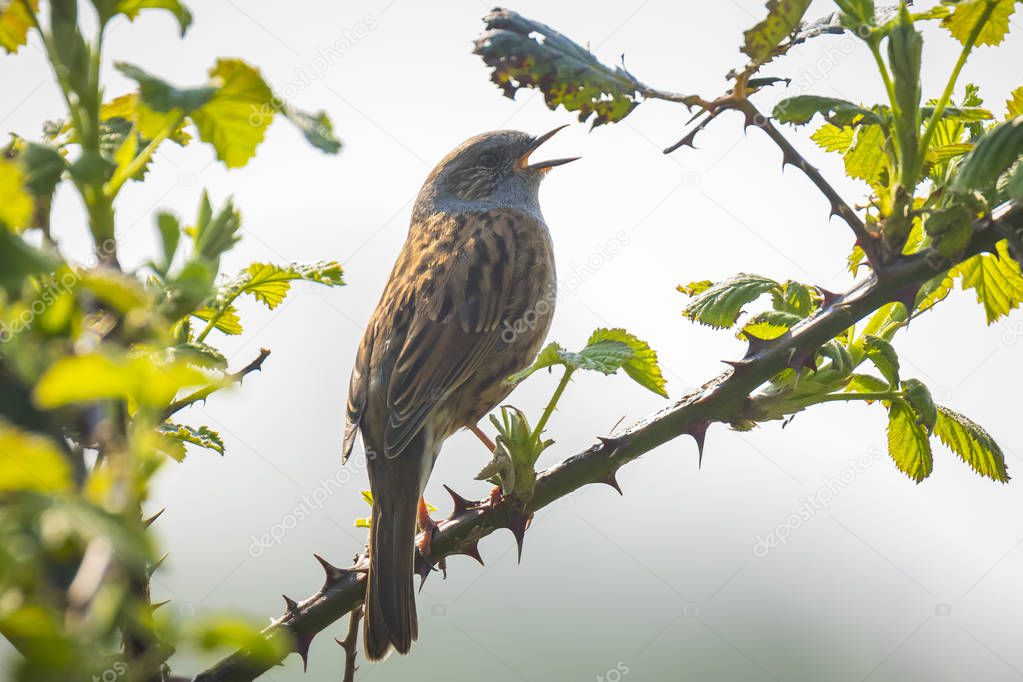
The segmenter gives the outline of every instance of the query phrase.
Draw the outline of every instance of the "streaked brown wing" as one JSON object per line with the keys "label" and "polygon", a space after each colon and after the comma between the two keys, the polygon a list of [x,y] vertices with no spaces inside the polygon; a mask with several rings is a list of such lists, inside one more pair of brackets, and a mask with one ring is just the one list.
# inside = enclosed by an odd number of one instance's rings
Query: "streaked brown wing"
{"label": "streaked brown wing", "polygon": [[368,383],[368,376],[375,331],[375,326],[371,321],[358,350],[350,381],[347,403],[346,422],[342,451],[342,465],[346,462],[352,451],[362,416],[366,406]]}
{"label": "streaked brown wing", "polygon": [[430,286],[424,285],[414,298],[416,306],[405,340],[392,370],[387,395],[388,419],[384,444],[386,457],[394,457],[400,454],[436,409],[447,401],[448,396],[479,369],[482,362],[500,340],[501,328],[512,292],[516,252],[515,221],[529,218],[507,211],[490,211],[465,217],[452,251],[443,254],[435,264]]}

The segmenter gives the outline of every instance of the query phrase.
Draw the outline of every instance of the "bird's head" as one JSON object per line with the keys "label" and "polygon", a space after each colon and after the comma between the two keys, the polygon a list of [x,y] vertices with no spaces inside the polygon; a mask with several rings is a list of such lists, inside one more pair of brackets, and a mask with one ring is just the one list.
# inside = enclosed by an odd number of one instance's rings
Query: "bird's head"
{"label": "bird's head", "polygon": [[465,141],[445,157],[435,168],[424,186],[434,201],[447,199],[471,204],[475,202],[513,206],[525,203],[535,203],[540,182],[550,169],[573,161],[579,157],[564,158],[534,162],[529,157],[537,148],[565,126],[561,126],[539,136],[532,136],[520,131],[503,130],[484,133]]}

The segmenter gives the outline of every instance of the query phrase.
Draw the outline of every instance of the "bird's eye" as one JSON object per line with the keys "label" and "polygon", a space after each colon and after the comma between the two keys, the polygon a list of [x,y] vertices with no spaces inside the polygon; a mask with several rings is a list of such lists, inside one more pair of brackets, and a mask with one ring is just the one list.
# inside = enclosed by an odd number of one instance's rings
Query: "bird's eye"
{"label": "bird's eye", "polygon": [[479,158],[479,162],[482,166],[486,167],[491,168],[495,167],[498,163],[498,158],[496,154],[489,152],[483,152]]}

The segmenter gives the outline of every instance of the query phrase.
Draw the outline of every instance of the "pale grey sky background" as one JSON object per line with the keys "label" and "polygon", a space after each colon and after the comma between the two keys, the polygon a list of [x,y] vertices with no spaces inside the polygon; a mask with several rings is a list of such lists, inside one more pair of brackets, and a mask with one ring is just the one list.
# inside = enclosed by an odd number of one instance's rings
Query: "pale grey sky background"
{"label": "pale grey sky background", "polygon": [[[619,680],[1006,680],[1023,679],[1023,498],[1017,481],[1004,486],[980,478],[939,446],[933,476],[917,486],[897,471],[885,453],[885,416],[877,406],[833,405],[802,413],[783,431],[777,422],[743,434],[712,426],[701,471],[691,438],[670,443],[620,471],[624,499],[605,486],[590,486],[540,514],[527,534],[522,565],[516,565],[512,535],[499,532],[480,543],[485,569],[463,556],[450,559],[448,581],[433,575],[419,597],[420,639],[411,656],[363,666],[360,679]],[[217,340],[240,367],[266,346],[274,353],[244,391],[217,396],[181,416],[221,431],[228,447],[225,458],[200,450],[162,472],[150,509],[168,508],[154,528],[172,554],[154,581],[154,596],[182,614],[235,609],[263,618],[280,613],[282,593],[303,599],[321,583],[313,551],[344,565],[365,541],[352,520],[368,511],[357,492],[368,485],[360,465],[342,471],[339,460],[345,394],[356,346],[407,229],[411,201],[432,165],[463,139],[487,129],[516,128],[537,134],[575,118],[547,110],[534,90],[504,99],[470,46],[490,5],[478,1],[423,3],[407,0],[283,3],[191,1],[196,23],[182,42],[170,17],[154,12],[132,24],[122,21],[110,32],[108,58],[126,59],[182,85],[199,83],[216,56],[239,56],[261,67],[268,81],[300,107],[328,110],[347,147],[337,158],[319,154],[285,123],[274,125],[248,168],[228,172],[206,146],[164,147],[145,184],[127,188],[117,217],[125,262],[140,263],[154,250],[153,210],[166,207],[190,219],[203,186],[217,203],[232,194],[244,215],[244,240],[224,263],[228,273],[254,260],[278,262],[336,259],[344,263],[348,286],[331,291],[301,286],[276,312],[243,302],[246,336]],[[682,135],[685,111],[666,103],[645,102],[622,124],[596,129],[574,124],[548,145],[551,156],[582,154],[583,160],[551,173],[540,198],[555,241],[559,272],[575,282],[560,300],[550,338],[574,348],[597,326],[624,326],[658,350],[673,399],[717,374],[744,346],[731,335],[682,320],[677,283],[746,271],[844,289],[852,283],[844,267],[852,237],[800,172],[779,172],[780,154],[757,130],[744,135],[738,116],[725,116],[698,138],[699,151],[659,152]],[[712,96],[722,91],[725,71],[741,63],[740,34],[764,14],[760,0],[713,2],[626,0],[613,4],[524,0],[510,7],[563,31],[611,63],[624,53],[630,71],[655,87]],[[982,423],[1004,446],[1012,474],[1023,469],[1018,403],[1009,391],[1018,382],[1023,320],[1018,313],[989,328],[971,295],[958,292],[899,339],[905,374],[925,381],[940,401]],[[622,376],[575,379],[551,424],[547,464],[579,451],[624,418],[626,424],[668,404]],[[883,96],[869,57],[847,37],[826,37],[801,46],[766,73],[796,77],[792,90],[874,102]],[[0,63],[6,96],[0,104],[0,128],[35,139],[43,119],[59,116],[61,103],[36,43]],[[980,83],[989,106],[997,112],[1021,75],[1023,19],[1018,12],[1005,46],[979,49],[962,76]],[[489,486],[472,480],[487,455],[472,436],[449,440],[426,496],[447,512],[443,482],[468,496],[483,496]],[[266,680],[336,680],[341,669],[340,624],[314,641],[308,674],[294,655]],[[947,35],[933,26],[926,32],[924,96],[936,97],[957,50]],[[80,207],[67,194],[59,197],[54,220],[61,242],[81,254],[87,245]],[[805,130],[788,133],[853,202],[865,188],[842,178],[839,160],[817,151]],[[557,378],[539,375],[511,395],[510,402],[537,415]],[[787,526],[786,544],[763,553],[756,540]],[[131,84],[108,68],[108,95],[126,92]],[[812,496],[828,506],[792,520]],[[321,48],[341,45],[343,56],[324,60]],[[273,531],[280,539],[263,547],[253,540]],[[317,74],[308,85],[297,86],[299,70]],[[807,16],[831,12],[830,3],[818,2]],[[181,672],[196,670],[199,662],[180,657]],[[766,110],[781,92],[763,96]]]}

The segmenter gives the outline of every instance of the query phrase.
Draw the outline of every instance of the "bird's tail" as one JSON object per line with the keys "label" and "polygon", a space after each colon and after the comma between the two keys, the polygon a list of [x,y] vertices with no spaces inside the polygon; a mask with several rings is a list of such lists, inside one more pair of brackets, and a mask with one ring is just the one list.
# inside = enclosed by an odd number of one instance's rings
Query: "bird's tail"
{"label": "bird's tail", "polygon": [[374,499],[370,535],[370,564],[365,601],[364,639],[367,659],[372,660],[384,659],[392,646],[401,654],[407,653],[419,634],[413,586],[413,566],[418,498],[400,495],[393,499]]}

